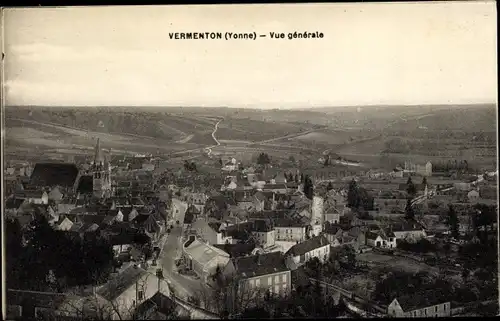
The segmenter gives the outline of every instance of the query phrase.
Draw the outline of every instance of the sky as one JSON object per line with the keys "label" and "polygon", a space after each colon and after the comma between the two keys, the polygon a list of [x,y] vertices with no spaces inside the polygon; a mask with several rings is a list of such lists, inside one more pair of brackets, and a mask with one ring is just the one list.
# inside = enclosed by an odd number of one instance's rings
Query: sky
{"label": "sky", "polygon": [[[496,11],[494,2],[406,3],[254,5],[33,8],[17,8],[4,10],[5,94],[6,105],[83,106],[213,106],[267,108],[299,108],[321,106],[447,104],[494,103],[497,97],[496,42]],[[253,40],[171,40],[168,34],[173,32],[254,32],[269,36]],[[269,32],[286,33],[295,32],[323,32],[323,39],[270,39]]]}

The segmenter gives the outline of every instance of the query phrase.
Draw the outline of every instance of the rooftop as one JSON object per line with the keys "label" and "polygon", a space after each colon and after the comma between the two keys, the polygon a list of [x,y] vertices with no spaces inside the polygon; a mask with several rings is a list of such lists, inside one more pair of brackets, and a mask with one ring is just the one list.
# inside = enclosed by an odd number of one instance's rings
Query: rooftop
{"label": "rooftop", "polygon": [[294,256],[299,256],[321,247],[329,245],[328,241],[324,235],[320,235],[307,240],[303,242],[297,244],[288,250],[287,254],[290,254]]}
{"label": "rooftop", "polygon": [[284,255],[280,252],[274,252],[270,253],[262,254],[251,256],[245,257],[233,258],[232,261],[235,267],[237,273],[246,278],[265,275],[274,273],[287,271],[288,269],[285,264]]}
{"label": "rooftop", "polygon": [[142,277],[150,273],[143,269],[132,265],[127,268],[123,271],[117,275],[107,283],[97,290],[97,294],[109,301],[112,301],[119,297],[121,294],[133,285]]}

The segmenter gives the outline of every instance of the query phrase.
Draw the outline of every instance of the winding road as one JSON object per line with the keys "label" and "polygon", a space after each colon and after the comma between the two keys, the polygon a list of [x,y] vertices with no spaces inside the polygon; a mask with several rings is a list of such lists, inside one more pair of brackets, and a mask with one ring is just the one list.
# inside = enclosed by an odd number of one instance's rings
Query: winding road
{"label": "winding road", "polygon": [[212,148],[221,145],[219,141],[217,139],[215,135],[218,129],[219,124],[224,120],[222,119],[215,124],[214,130],[212,133],[212,137],[214,140],[216,144],[216,145],[211,146],[206,148],[205,150],[207,151],[207,156],[208,154],[209,158],[212,152]]}

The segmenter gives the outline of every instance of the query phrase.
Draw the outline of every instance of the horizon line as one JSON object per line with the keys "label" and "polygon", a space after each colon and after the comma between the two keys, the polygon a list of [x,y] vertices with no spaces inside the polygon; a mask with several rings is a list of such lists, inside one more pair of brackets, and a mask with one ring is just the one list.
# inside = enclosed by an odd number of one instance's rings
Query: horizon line
{"label": "horizon line", "polygon": [[497,102],[477,102],[473,103],[438,103],[416,104],[375,104],[365,105],[361,104],[357,105],[314,106],[304,107],[276,107],[236,106],[192,106],[156,105],[74,105],[70,106],[66,105],[5,105],[4,108],[11,108],[15,107],[28,108],[30,107],[35,108],[39,107],[40,108],[205,108],[236,109],[248,109],[271,110],[288,110],[292,109],[304,111],[311,109],[342,108],[357,108],[361,107],[365,108],[376,107],[413,107],[452,106],[467,106],[490,105],[497,105]]}

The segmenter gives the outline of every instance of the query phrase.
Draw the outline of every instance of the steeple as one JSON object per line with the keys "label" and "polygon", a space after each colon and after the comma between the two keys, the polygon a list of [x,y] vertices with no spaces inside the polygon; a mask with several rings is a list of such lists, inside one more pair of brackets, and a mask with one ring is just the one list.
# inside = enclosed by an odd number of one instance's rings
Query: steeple
{"label": "steeple", "polygon": [[100,146],[100,140],[101,139],[97,138],[97,142],[95,147],[94,160],[94,165],[104,164],[104,160]]}

